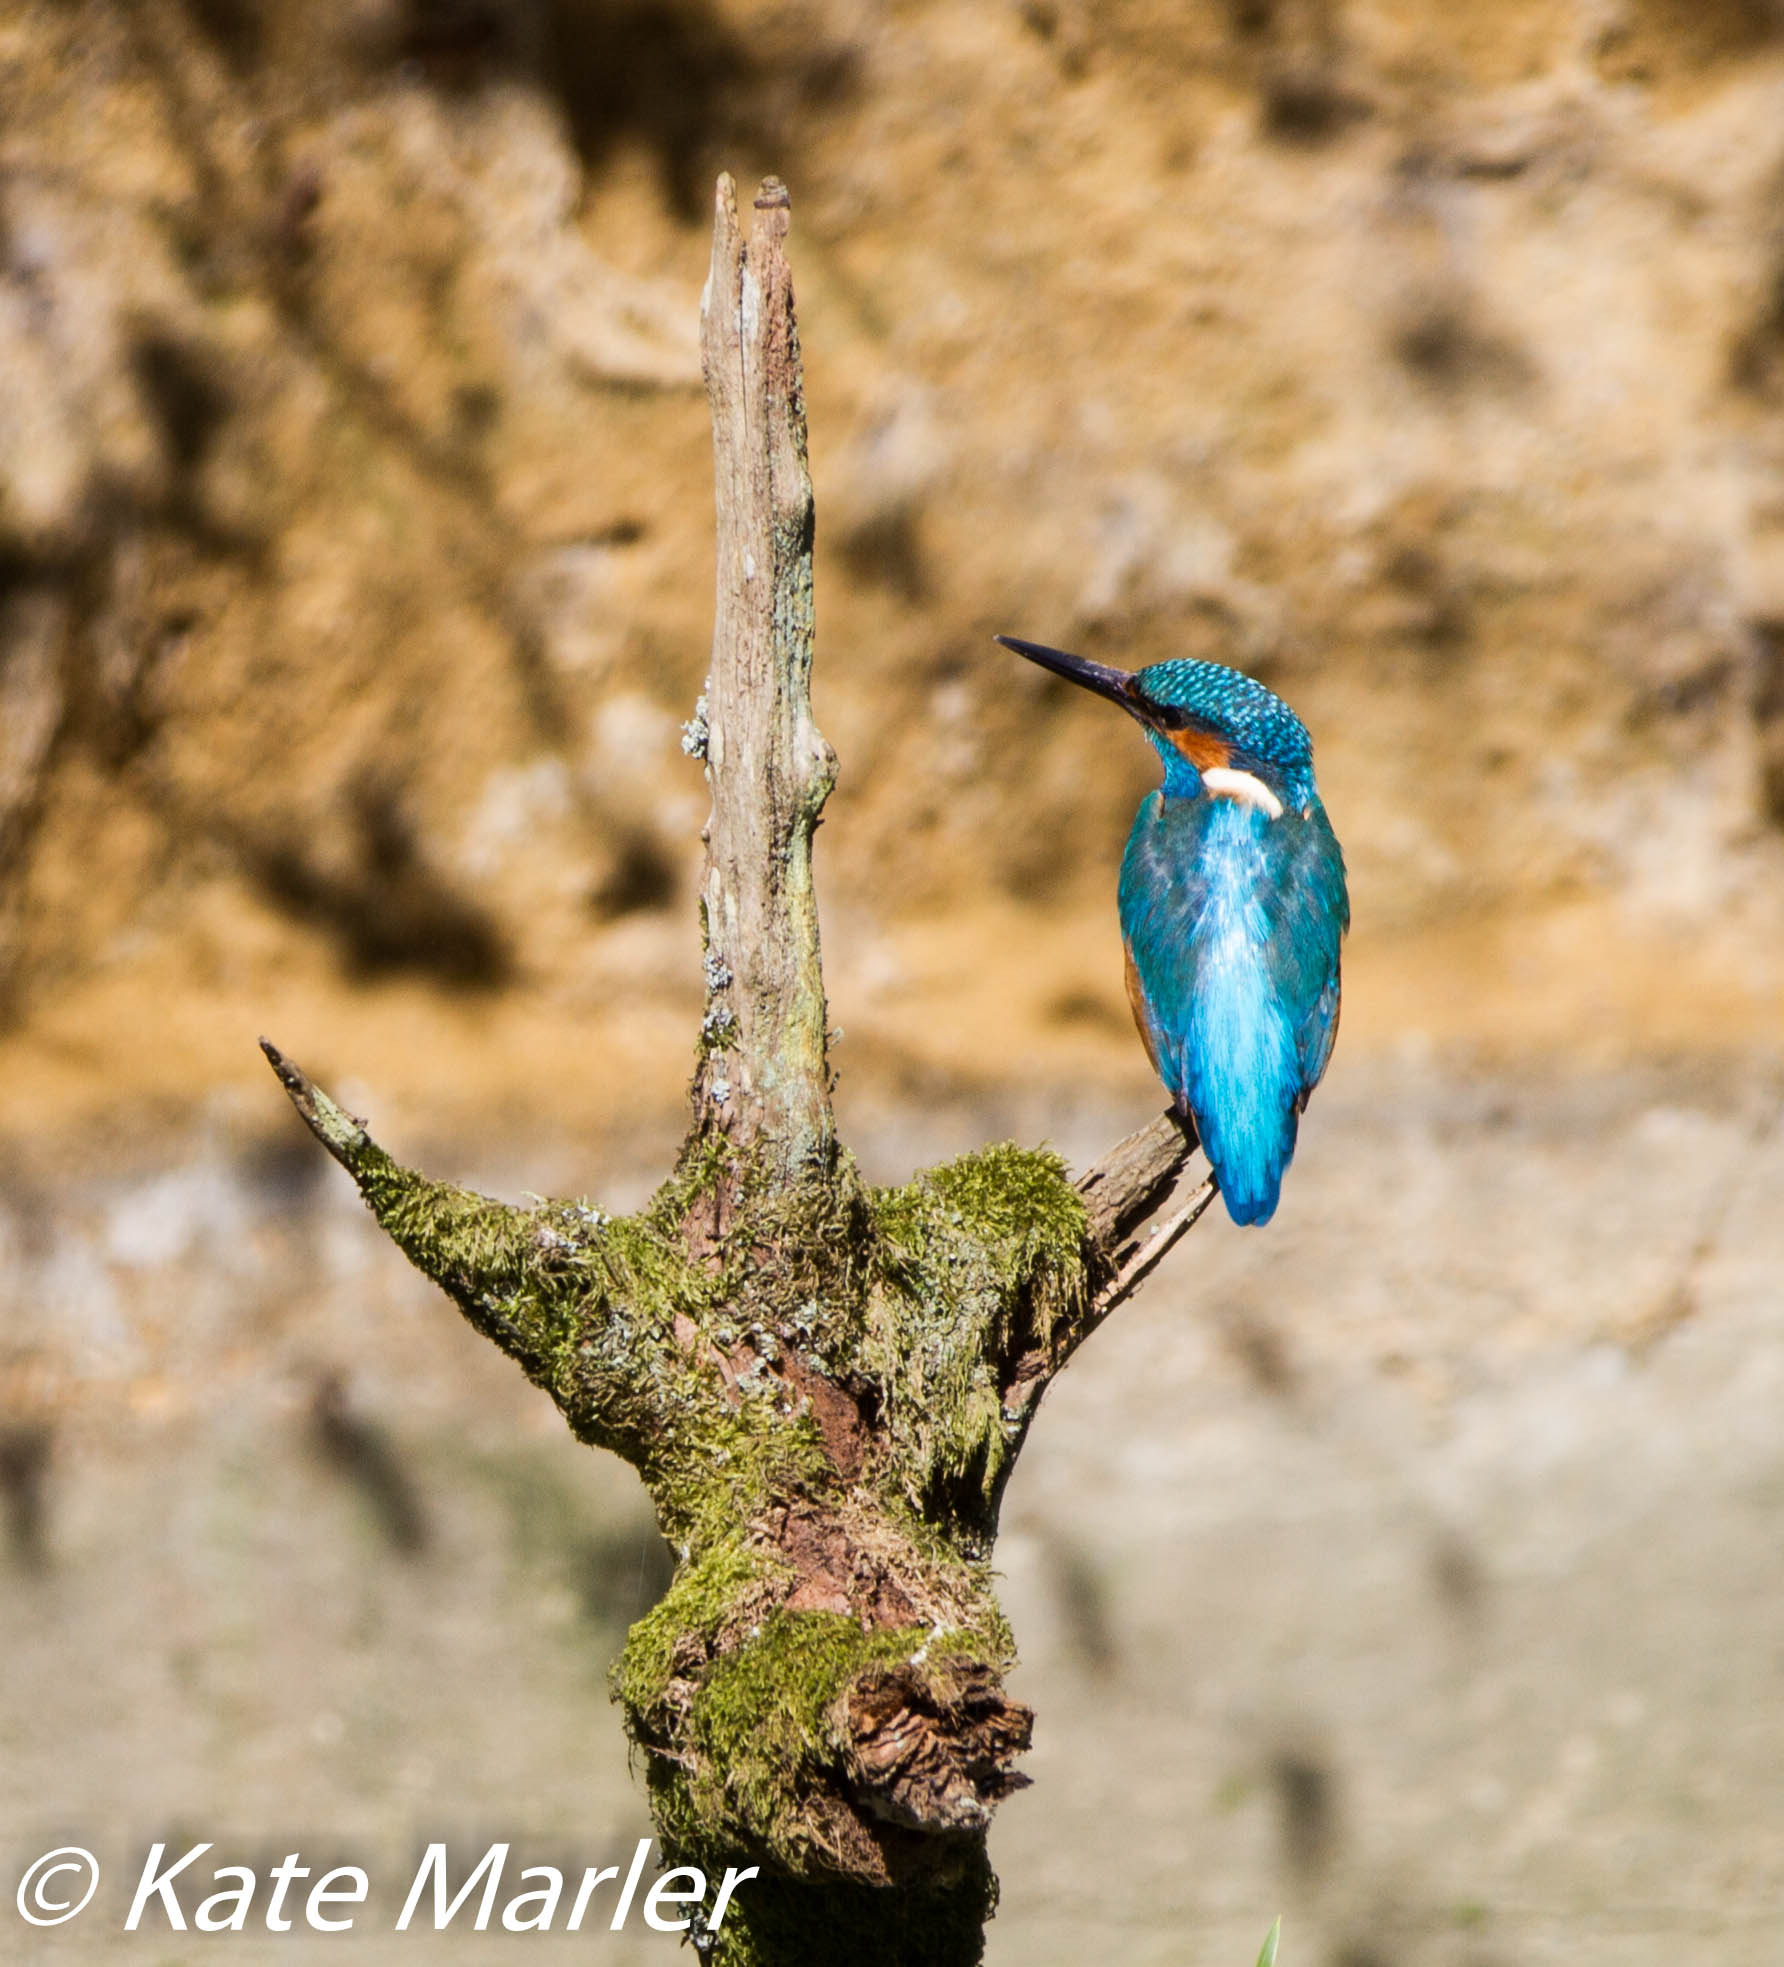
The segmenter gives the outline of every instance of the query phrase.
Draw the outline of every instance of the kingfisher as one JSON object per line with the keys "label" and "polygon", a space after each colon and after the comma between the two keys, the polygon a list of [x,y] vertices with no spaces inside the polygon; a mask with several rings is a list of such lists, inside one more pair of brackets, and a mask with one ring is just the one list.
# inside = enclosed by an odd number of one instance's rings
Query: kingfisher
{"label": "kingfisher", "polygon": [[1271,1219],[1296,1142],[1299,1117],[1327,1067],[1340,1021],[1340,942],[1350,923],[1344,859],[1315,783],[1310,735],[1290,707],[1255,679],[1218,663],[1173,659],[1128,672],[1045,646],[998,635],[1001,645],[1119,705],[1138,721],[1163,764],[1163,784],[1142,801],[1123,855],[1118,894],[1129,1001],[1143,1043],[1178,1112],[1196,1131],[1234,1223],[1263,1225]]}

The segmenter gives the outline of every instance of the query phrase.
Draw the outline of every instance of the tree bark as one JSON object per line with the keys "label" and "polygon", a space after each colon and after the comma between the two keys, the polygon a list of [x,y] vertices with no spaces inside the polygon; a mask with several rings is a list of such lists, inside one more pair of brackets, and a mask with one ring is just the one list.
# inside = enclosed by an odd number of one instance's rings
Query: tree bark
{"label": "tree bark", "polygon": [[1033,1718],[1004,1688],[1014,1644],[994,1595],[990,1561],[1003,1489],[1047,1384],[1208,1206],[1209,1183],[1179,1191],[1195,1144],[1168,1114],[1128,1138],[1074,1184],[1054,1154],[996,1145],[881,1191],[865,1186],[833,1137],[810,839],[836,767],[810,716],[812,511],[783,185],[765,182],[745,239],[729,178],[720,181],[702,329],[715,438],[719,548],[711,682],[687,744],[705,759],[713,799],[702,907],[708,992],[689,1135],[676,1169],[641,1215],[620,1221],[578,1202],[518,1208],[407,1171],[270,1043],[264,1048],[296,1108],[403,1251],[557,1402],[578,1439],[622,1454],[642,1473],[679,1564],[667,1595],[631,1632],[613,1684],[643,1765],[666,1862],[697,1865],[715,1887],[726,1866],[757,1865],[716,1928],[695,1924],[700,1956],[733,1967],[892,1961],[959,1967],[978,1960],[996,1892],[984,1838],[995,1805],[1017,1786]]}

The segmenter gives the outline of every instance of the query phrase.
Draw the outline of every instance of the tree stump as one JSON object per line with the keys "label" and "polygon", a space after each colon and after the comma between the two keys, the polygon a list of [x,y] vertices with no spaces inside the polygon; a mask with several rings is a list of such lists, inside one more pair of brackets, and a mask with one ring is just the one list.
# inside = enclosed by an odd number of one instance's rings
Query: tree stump
{"label": "tree stump", "polygon": [[712,794],[701,910],[707,992],[689,1134],[675,1169],[642,1214],[619,1220],[578,1202],[515,1207],[403,1169],[271,1043],[263,1047],[295,1106],[405,1255],[556,1401],[578,1440],[618,1453],[640,1470],[678,1564],[669,1592],[632,1630],[613,1680],[628,1732],[640,1751],[665,1860],[706,1873],[755,1864],[714,1927],[696,1912],[691,1935],[702,1957],[732,1967],[978,1961],[997,1889],[985,1848],[991,1812],[1016,1787],[1033,1717],[1004,1687],[1015,1654],[989,1569],[1001,1496],[1043,1392],[1079,1345],[1208,1206],[1212,1186],[1184,1180],[1194,1144],[1166,1113],[1074,1182],[1053,1153],[996,1145],[882,1190],[865,1185],[834,1133],[810,841],[836,765],[811,716],[813,513],[783,185],[761,185],[746,236],[729,177],[720,180],[701,331],[717,458],[717,612],[710,681],[687,744],[704,757]]}

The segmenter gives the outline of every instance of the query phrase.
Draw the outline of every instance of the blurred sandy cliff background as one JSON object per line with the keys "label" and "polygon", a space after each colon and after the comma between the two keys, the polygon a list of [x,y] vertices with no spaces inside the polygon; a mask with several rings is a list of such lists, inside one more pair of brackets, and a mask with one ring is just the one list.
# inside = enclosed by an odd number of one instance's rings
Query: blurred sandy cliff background
{"label": "blurred sandy cliff background", "polygon": [[[1279,1905],[1291,1967],[1776,1963],[1784,1919],[1784,13],[1774,0],[911,0],[6,0],[0,55],[0,1870],[70,1835],[127,1869],[173,1828],[281,1855],[299,1836],[395,1877],[422,1836],[504,1837],[602,1862],[645,1825],[602,1676],[665,1561],[631,1477],[574,1446],[547,1405],[386,1248],[291,1115],[253,1045],[265,1030],[414,1163],[489,1188],[637,1204],[674,1154],[701,998],[693,901],[705,791],[678,738],[702,685],[711,625],[711,475],[695,334],[715,171],[788,179],[818,507],[818,717],[843,763],[818,850],[842,1126],[875,1179],[1013,1133],[1086,1161],[1159,1105],[1123,1001],[1113,873],[1151,764],[1128,723],[993,647],[999,629],[1130,665],[1188,653],[1246,667],[1303,713],[1353,879],[1344,1032],[1274,1226],[1243,1235],[1212,1216],[1056,1391],[1011,1493],[1002,1558],[1038,1745],[992,1844],[1005,1884],[992,1961],[1248,1962]],[[59,1960],[172,1958],[92,1927],[60,1934]],[[673,1941],[602,1935],[614,1962],[666,1957]],[[345,1951],[396,1960],[388,1919]]]}

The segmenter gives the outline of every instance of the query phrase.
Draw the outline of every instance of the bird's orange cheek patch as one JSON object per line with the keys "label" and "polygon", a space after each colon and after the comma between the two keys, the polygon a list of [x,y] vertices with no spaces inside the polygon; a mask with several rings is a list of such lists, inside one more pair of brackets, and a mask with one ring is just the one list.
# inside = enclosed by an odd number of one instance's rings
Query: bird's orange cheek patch
{"label": "bird's orange cheek patch", "polygon": [[1168,731],[1168,740],[1179,753],[1199,771],[1226,768],[1231,762],[1231,748],[1221,740],[1208,732],[1192,728]]}

